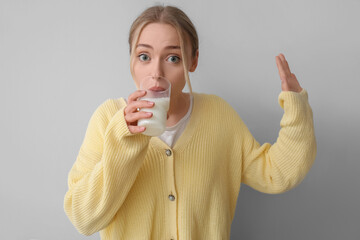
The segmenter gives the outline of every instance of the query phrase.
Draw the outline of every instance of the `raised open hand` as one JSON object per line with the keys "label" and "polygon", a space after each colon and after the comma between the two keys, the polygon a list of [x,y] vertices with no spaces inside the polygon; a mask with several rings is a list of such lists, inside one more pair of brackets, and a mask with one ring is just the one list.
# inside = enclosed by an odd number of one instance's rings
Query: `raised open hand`
{"label": "raised open hand", "polygon": [[295,75],[296,74],[291,73],[288,63],[286,60],[284,55],[280,53],[279,55],[275,57],[281,81],[281,85],[282,91],[289,91],[300,92],[303,90],[302,89]]}

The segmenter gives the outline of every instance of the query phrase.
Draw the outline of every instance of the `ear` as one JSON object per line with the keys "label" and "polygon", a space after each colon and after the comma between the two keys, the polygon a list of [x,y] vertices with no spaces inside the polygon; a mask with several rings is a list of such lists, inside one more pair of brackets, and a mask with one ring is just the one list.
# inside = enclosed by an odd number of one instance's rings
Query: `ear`
{"label": "ear", "polygon": [[190,72],[194,72],[197,67],[198,63],[199,50],[196,51],[196,56],[192,58],[191,65],[189,69]]}

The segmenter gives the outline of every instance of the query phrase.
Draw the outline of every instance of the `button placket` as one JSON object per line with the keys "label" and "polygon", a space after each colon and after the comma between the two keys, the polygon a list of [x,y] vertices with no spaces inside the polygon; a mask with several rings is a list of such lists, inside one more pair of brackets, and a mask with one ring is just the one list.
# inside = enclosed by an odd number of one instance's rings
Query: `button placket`
{"label": "button placket", "polygon": [[175,185],[176,185],[175,180],[174,158],[174,152],[169,147],[168,149],[164,149],[164,152],[166,156],[165,163],[165,171],[166,176],[167,188],[168,193],[166,197],[168,198],[167,201],[167,217],[169,220],[169,229],[167,230],[169,235],[169,239],[177,239],[177,227],[178,229],[177,222],[177,195]]}

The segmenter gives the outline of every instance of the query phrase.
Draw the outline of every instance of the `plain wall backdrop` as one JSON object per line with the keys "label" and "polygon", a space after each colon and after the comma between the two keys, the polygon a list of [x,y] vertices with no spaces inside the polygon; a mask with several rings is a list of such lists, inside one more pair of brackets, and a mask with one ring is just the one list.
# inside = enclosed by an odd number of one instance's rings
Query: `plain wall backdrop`
{"label": "plain wall backdrop", "polygon": [[199,68],[190,77],[194,91],[219,95],[231,104],[245,122],[257,141],[274,143],[278,137],[283,110],[278,104],[278,95],[282,91],[275,58],[279,53],[284,53],[292,71],[309,94],[309,101],[313,111],[318,150],[314,165],[303,182],[297,187],[283,194],[275,195],[260,193],[245,185],[241,187],[231,233],[231,240],[244,239],[249,240],[360,239],[360,146],[359,141],[360,65],[359,0],[295,0],[199,1],[160,1],[50,0],[0,0],[0,115],[1,163],[0,186],[0,239],[13,240],[30,240],[99,239],[98,233],[88,237],[79,234],[69,221],[63,209],[63,201],[67,188],[67,176],[76,158],[84,137],[88,122],[95,109],[108,98],[127,97],[135,88],[129,69],[128,33],[132,22],[144,9],[156,3],[173,4],[186,12],[197,28],[200,40]]}

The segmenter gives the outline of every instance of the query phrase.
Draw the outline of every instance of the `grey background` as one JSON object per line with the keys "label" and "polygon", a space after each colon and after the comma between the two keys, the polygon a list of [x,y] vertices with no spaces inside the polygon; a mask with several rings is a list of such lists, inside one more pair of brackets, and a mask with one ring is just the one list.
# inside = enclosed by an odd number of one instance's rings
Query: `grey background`
{"label": "grey background", "polygon": [[[274,56],[283,52],[302,87],[308,90],[310,103],[313,109],[318,149],[317,159],[306,178],[300,186],[286,193],[278,195],[262,194],[242,184],[231,232],[231,239],[269,240],[282,239],[360,239],[360,197],[359,126],[360,48],[359,43],[360,1],[351,0],[291,1],[287,0],[235,1],[164,1],[183,9],[194,22],[200,36],[200,53],[198,69],[190,76],[194,91],[217,94],[229,102],[237,111],[260,143],[276,141],[283,112],[277,101],[281,88]],[[137,1],[64,1],[36,0],[30,1],[0,0],[0,42],[1,116],[0,120],[1,158],[0,190],[0,239],[35,239],[39,240],[82,239],[99,239],[98,233],[88,237],[80,235],[67,218],[63,209],[63,199],[67,189],[67,175],[76,158],[90,118],[95,109],[108,98],[126,97],[136,89],[129,72],[129,58],[127,41],[130,25],[139,13],[156,2],[147,0]]]}

